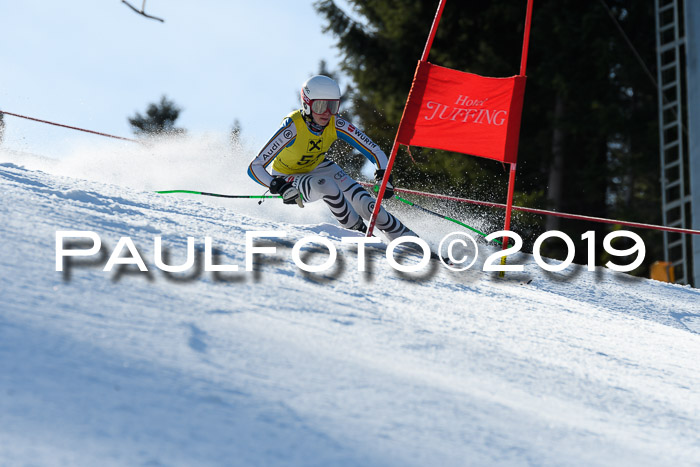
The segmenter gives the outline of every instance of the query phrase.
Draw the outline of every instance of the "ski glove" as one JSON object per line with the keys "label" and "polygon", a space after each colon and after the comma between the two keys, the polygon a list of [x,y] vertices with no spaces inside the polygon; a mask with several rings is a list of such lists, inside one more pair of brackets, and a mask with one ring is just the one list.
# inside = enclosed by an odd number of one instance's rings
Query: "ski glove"
{"label": "ski glove", "polygon": [[282,196],[284,204],[296,204],[302,208],[304,207],[302,198],[300,192],[294,187],[292,183],[287,181],[281,177],[274,177],[269,186],[271,194],[279,194]]}
{"label": "ski glove", "polygon": [[[377,169],[375,172],[375,183],[373,189],[375,194],[378,194],[385,173],[385,169]],[[383,199],[390,199],[394,197],[393,177],[390,173],[389,179],[386,185]]]}

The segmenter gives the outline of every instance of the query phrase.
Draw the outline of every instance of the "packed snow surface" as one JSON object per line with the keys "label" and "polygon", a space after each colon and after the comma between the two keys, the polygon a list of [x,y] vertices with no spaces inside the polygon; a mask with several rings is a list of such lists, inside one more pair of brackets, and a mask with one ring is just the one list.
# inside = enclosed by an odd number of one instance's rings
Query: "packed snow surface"
{"label": "packed snow surface", "polygon": [[[0,151],[0,465],[582,465],[700,465],[700,290],[633,277],[603,268],[570,267],[559,273],[546,273],[525,253],[512,262],[525,265],[525,271],[500,278],[479,268],[494,249],[480,242],[479,262],[468,272],[451,272],[434,260],[424,272],[400,274],[390,267],[381,248],[367,248],[367,272],[358,271],[358,251],[340,240],[352,234],[337,227],[323,206],[283,206],[276,201],[229,201],[186,195],[158,195],[152,190],[173,188],[240,193],[253,189],[239,166],[164,157],[164,148],[142,150],[157,161],[149,168],[144,155],[120,153],[117,165],[108,149],[92,148],[92,156],[53,162]],[[197,251],[203,251],[205,236],[212,239],[217,264],[238,265],[240,271],[215,274],[198,268],[168,275],[155,266],[155,236],[162,237],[168,265],[185,263],[188,237],[194,237]],[[322,236],[338,247],[339,261],[327,272],[306,273],[294,264],[291,253],[295,242],[310,235]],[[93,231],[104,246],[101,255],[77,259],[63,272],[56,271],[56,235],[57,231]],[[288,236],[259,243],[277,252],[257,256],[255,271],[245,272],[246,231],[284,230]],[[130,237],[149,270],[141,273],[135,265],[121,265],[106,273],[102,268],[122,237]],[[405,209],[401,218],[432,243],[456,227]],[[324,262],[328,250],[319,246],[302,248],[302,255],[310,264]]]}

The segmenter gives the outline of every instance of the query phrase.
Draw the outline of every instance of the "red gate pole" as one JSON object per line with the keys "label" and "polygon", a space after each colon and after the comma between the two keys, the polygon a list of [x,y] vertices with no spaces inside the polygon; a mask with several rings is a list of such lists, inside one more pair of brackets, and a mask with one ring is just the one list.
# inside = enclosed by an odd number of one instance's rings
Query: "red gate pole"
{"label": "red gate pole", "polygon": [[[513,204],[514,188],[516,169],[516,163],[511,163],[510,166],[509,181],[509,185],[507,198],[506,211],[506,216],[504,226],[504,230],[510,230],[510,223]],[[504,242],[507,247],[507,237]]]}
{"label": "red gate pole", "polygon": [[523,46],[521,60],[520,75],[525,76],[527,61],[527,57],[529,48],[529,44],[531,24],[532,11],[533,5],[533,0],[528,0],[526,15],[525,29],[524,34]]}
{"label": "red gate pole", "polygon": [[[528,0],[526,12],[526,18],[525,23],[523,44],[520,69],[520,76],[525,76],[529,46],[531,23],[533,4],[533,0]],[[516,163],[510,163],[510,168],[508,190],[504,228],[506,231],[510,230],[510,225],[512,210],[516,169]],[[506,236],[503,240],[503,249],[505,250],[508,246],[508,239]],[[501,259],[501,265],[505,264],[506,258],[504,255]],[[499,276],[503,277],[504,273],[502,271]]]}
{"label": "red gate pole", "polygon": [[[390,174],[398,151],[399,145],[398,138],[405,113],[408,101],[407,99],[392,147],[380,188],[377,194],[377,199],[368,227],[366,235],[368,237],[372,236],[377,217],[381,207],[381,203]],[[424,62],[427,60],[434,38],[436,34],[438,25],[441,18],[446,0],[440,0],[440,2],[433,21],[427,42],[420,61]]]}

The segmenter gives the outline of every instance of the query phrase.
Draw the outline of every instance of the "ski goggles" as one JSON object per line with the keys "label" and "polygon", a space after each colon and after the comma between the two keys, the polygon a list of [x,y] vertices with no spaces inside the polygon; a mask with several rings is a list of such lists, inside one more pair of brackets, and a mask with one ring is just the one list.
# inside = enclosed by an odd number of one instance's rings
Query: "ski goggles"
{"label": "ski goggles", "polygon": [[333,100],[319,99],[311,101],[311,108],[314,113],[321,114],[325,113],[328,110],[332,115],[336,115],[339,110],[339,100]]}

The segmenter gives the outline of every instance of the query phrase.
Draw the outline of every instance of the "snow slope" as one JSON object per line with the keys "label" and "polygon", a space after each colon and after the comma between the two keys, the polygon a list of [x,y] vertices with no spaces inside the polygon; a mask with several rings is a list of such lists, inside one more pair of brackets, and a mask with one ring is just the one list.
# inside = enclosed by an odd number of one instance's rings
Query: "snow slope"
{"label": "snow slope", "polygon": [[[455,274],[434,263],[428,274],[401,276],[390,268],[379,249],[368,255],[369,273],[358,272],[356,250],[339,242],[345,232],[332,224],[321,207],[308,206],[306,226],[292,218],[288,206],[209,200],[201,197],[153,194],[153,189],[198,187],[138,184],[161,173],[124,169],[136,182],[129,184],[115,171],[100,171],[102,178],[85,173],[88,163],[69,171],[84,178],[59,175],[66,164],[39,164],[43,170],[3,152],[0,167],[0,465],[700,465],[700,290],[635,278],[600,268],[593,272],[575,266],[562,273],[543,273],[529,255],[519,255],[526,273],[510,274],[504,280],[476,270]],[[55,233],[60,230],[89,230],[98,233],[109,255],[121,236],[131,237],[150,269],[146,275],[129,266],[119,274],[103,272],[104,259],[72,268],[67,276],[55,270]],[[207,235],[212,238],[222,264],[239,264],[241,272],[173,279],[154,267],[153,237],[160,234],[176,265],[184,261],[187,235],[195,237],[200,250]],[[338,246],[341,263],[327,273],[304,273],[291,261],[291,245],[307,235],[324,235]],[[244,272],[245,231],[282,229],[289,237],[270,243],[279,250],[258,263],[256,272]],[[454,228],[411,217],[406,221],[420,232],[430,225],[446,233]],[[490,249],[482,244],[481,261]],[[246,192],[244,186],[224,191]]]}

